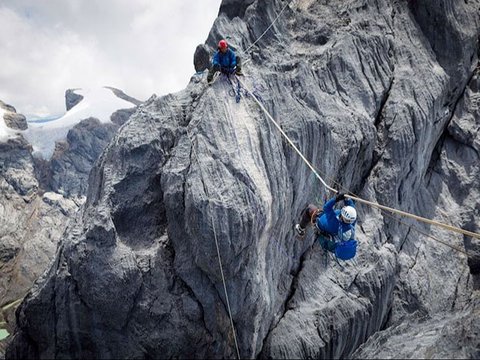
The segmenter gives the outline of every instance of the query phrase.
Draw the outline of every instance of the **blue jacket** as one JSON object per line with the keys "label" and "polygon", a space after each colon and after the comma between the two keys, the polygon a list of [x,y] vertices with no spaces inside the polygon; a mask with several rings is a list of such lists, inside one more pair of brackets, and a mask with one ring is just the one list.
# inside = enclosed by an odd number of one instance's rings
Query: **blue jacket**
{"label": "blue jacket", "polygon": [[213,57],[213,66],[218,65],[222,68],[232,71],[235,67],[237,65],[235,52],[229,48],[228,48],[226,53],[224,54],[217,50]]}
{"label": "blue jacket", "polygon": [[[335,201],[335,197],[326,202],[323,208],[323,214],[317,218],[316,222],[316,226],[321,230],[333,236],[335,240],[347,240],[355,238],[355,227],[356,221],[351,224],[347,224],[340,221],[339,217],[341,210],[334,210]],[[355,207],[355,203],[350,199],[345,199],[344,202],[345,205]]]}

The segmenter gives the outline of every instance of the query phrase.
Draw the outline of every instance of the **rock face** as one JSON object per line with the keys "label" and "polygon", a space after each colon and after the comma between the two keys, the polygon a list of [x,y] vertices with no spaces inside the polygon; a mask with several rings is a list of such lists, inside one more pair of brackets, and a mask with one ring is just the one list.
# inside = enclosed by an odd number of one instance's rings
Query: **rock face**
{"label": "rock face", "polygon": [[55,192],[64,194],[68,196],[81,196],[86,194],[88,183],[88,177],[94,163],[98,158],[119,127],[117,124],[101,124],[99,120],[94,118],[90,118],[84,120],[78,124],[68,132],[66,141],[57,143],[55,151],[50,162],[48,187]]}
{"label": "rock face", "polygon": [[13,113],[5,113],[3,117],[5,122],[7,126],[15,130],[26,130],[28,127],[25,116],[21,114]]}
{"label": "rock face", "polygon": [[[58,194],[53,199],[51,193],[43,193],[39,186],[31,147],[21,136],[4,142],[0,142],[0,206],[0,302],[2,306],[23,297],[37,278],[41,275],[53,259],[58,240],[63,232],[67,221],[77,209],[78,205]],[[7,325],[11,333],[14,329],[13,308],[3,314],[8,320]]]}
{"label": "rock face", "polygon": [[114,112],[111,116],[111,121],[115,124],[119,125],[120,126],[124,124],[133,114],[136,110],[136,108],[133,108],[129,109],[120,109]]}
{"label": "rock face", "polygon": [[243,1],[233,0],[225,0],[221,2],[220,10],[220,14],[224,14],[230,18],[231,19],[235,18],[236,17],[243,17],[247,8],[253,3],[256,1],[254,0],[247,0]]}
{"label": "rock face", "polygon": [[24,115],[18,114],[13,106],[7,104],[0,100],[0,109],[6,110],[3,115],[3,119],[5,122],[6,126],[12,129],[17,130],[26,130],[28,127],[26,119]]}
{"label": "rock face", "polygon": [[[379,359],[398,358],[400,353],[403,358],[416,359],[439,358],[476,359],[480,358],[480,323],[478,319],[479,304],[478,297],[462,311],[458,311],[449,314],[433,315],[423,314],[416,312],[408,316],[397,324],[393,325],[386,330],[378,332],[374,335],[352,355],[352,358],[365,359]],[[421,344],[417,341],[411,339],[421,339]]]}
{"label": "rock face", "polygon": [[77,89],[67,89],[65,93],[65,98],[66,110],[68,111],[80,102],[83,98],[83,96],[74,92]]}
{"label": "rock face", "polygon": [[[358,238],[360,246],[356,260],[339,265],[326,256],[310,233],[302,242],[295,239],[292,228],[303,205],[328,195],[250,97],[234,102],[231,83],[220,78],[209,88],[197,75],[183,92],[147,100],[111,140],[90,175],[86,205],[66,230],[52,267],[35,286],[17,311],[18,329],[7,353],[7,358],[94,358],[236,357],[235,335],[242,358],[328,358],[389,356],[385,343],[398,356],[478,356],[478,293],[472,273],[476,272],[478,242],[437,228],[400,219],[359,204]],[[265,106],[279,122],[288,135],[330,184],[358,193],[361,197],[477,232],[480,226],[478,108],[478,1],[460,2],[453,0],[415,2],[375,0],[321,1],[299,0],[291,4],[251,54],[252,60],[245,68],[247,86],[257,89]],[[235,44],[251,45],[285,5],[285,1],[228,1],[224,1],[208,40],[210,45],[228,33]],[[406,328],[410,334],[408,346],[403,346]],[[449,337],[462,337],[454,345]],[[235,330],[230,325],[229,306]]]}
{"label": "rock face", "polygon": [[194,54],[194,65],[195,71],[200,72],[204,71],[210,67],[210,53],[205,45],[201,44],[197,46],[197,47]]}

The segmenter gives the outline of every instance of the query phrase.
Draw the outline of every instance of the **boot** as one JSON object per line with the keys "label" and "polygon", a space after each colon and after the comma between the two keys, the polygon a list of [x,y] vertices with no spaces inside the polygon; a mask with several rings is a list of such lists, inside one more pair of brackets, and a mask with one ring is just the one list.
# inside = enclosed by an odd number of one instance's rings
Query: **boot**
{"label": "boot", "polygon": [[299,237],[304,237],[306,232],[306,229],[303,228],[299,225],[301,224],[296,224],[294,228],[296,232]]}

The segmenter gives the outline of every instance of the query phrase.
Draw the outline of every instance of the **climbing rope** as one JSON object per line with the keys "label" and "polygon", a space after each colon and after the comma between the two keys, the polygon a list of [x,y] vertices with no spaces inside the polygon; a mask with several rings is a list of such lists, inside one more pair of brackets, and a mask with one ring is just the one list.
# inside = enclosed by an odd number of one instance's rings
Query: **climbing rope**
{"label": "climbing rope", "polygon": [[[218,260],[225,296],[227,308],[233,335],[236,351],[237,358],[240,359],[240,355],[235,328],[228,295],[221,257],[219,246],[218,239],[214,222],[213,214],[210,212],[211,218],[211,222],[213,230]],[[190,140],[192,147],[192,151],[195,158],[199,166],[201,177],[204,178],[202,167],[198,159],[198,155],[189,132],[187,129],[187,134]],[[207,187],[204,187],[207,197],[210,203],[210,195],[208,191]]]}
{"label": "climbing rope", "polygon": [[[389,207],[354,196],[346,194],[346,197],[361,203],[392,213],[411,218],[422,222],[441,227],[445,229],[475,238],[480,239],[480,234],[472,232],[450,225],[422,217],[399,210]],[[305,157],[279,125],[259,100],[255,96],[252,92],[238,76],[236,77],[241,84],[252,96],[255,101],[262,110],[279,131],[286,140],[320,181],[327,189],[334,193],[338,193],[339,192],[328,185],[309,161]]]}
{"label": "climbing rope", "polygon": [[406,212],[389,207],[373,202],[362,199],[358,197],[353,196],[346,194],[345,196],[361,203],[374,207],[378,208],[382,210],[397,214],[402,216],[407,217],[426,223],[433,225],[468,236],[475,238],[480,239],[480,234],[472,232],[450,225],[442,223],[437,221],[422,217]]}
{"label": "climbing rope", "polygon": [[[423,235],[452,249],[456,251],[464,254],[468,256],[468,252],[456,246],[439,239],[436,237],[421,230],[417,227],[411,224],[408,224],[392,214],[384,210],[380,209],[383,215],[388,217],[401,224],[406,226]],[[324,176],[324,178],[341,188],[345,193],[349,193],[357,197],[357,195],[353,193],[348,189],[341,184],[337,182],[324,173],[322,173],[319,169],[315,169]],[[322,202],[318,200],[317,202]]]}
{"label": "climbing rope", "polygon": [[276,22],[282,14],[287,7],[295,0],[290,0],[292,1],[287,2],[280,12],[272,22],[262,34],[246,49],[247,50],[241,51],[245,54],[265,35]]}
{"label": "climbing rope", "polygon": [[311,163],[307,160],[300,150],[299,150],[288,136],[283,130],[280,126],[270,114],[268,111],[259,100],[253,93],[238,76],[236,76],[241,85],[250,93],[255,101],[264,112],[267,116],[277,128],[291,146],[297,153],[310,169],[325,187],[332,192],[337,193],[338,191],[330,187],[323,179],[318,173]]}

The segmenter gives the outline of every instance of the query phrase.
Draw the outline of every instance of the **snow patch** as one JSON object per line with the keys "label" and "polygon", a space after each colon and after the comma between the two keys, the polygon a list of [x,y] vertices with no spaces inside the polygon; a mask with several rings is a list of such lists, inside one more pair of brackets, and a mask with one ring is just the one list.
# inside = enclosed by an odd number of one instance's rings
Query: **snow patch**
{"label": "snow patch", "polygon": [[29,122],[29,130],[26,130],[24,136],[31,144],[35,155],[48,159],[52,156],[55,148],[55,142],[66,139],[68,131],[83,120],[92,117],[96,118],[102,123],[111,123],[110,116],[116,111],[120,109],[133,108],[135,105],[128,101],[118,98],[111,90],[104,88],[96,88],[92,89],[87,89],[75,90],[75,93],[82,95],[84,98],[75,106],[69,110],[66,114],[59,118],[54,120],[42,123]]}

